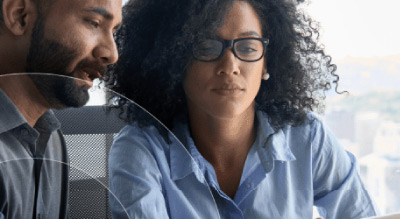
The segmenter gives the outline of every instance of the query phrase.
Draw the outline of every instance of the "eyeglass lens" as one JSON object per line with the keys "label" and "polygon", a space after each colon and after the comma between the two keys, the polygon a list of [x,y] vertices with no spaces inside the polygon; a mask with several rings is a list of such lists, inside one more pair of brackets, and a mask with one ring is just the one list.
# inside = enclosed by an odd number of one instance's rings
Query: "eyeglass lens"
{"label": "eyeglass lens", "polygon": [[248,61],[253,61],[258,59],[263,55],[263,51],[264,47],[262,42],[258,40],[249,39],[247,40],[243,40],[237,41],[234,45],[234,49],[236,53],[237,56],[241,59]]}
{"label": "eyeglass lens", "polygon": [[[263,54],[264,47],[263,43],[259,40],[253,39],[245,39],[239,40],[234,42],[233,48],[235,55],[240,59],[246,61],[253,61],[257,60],[261,58]],[[194,49],[194,55],[197,59],[205,61],[213,61],[217,59],[222,55],[224,46],[222,41],[215,40],[210,40],[210,39],[202,42],[197,45]]]}

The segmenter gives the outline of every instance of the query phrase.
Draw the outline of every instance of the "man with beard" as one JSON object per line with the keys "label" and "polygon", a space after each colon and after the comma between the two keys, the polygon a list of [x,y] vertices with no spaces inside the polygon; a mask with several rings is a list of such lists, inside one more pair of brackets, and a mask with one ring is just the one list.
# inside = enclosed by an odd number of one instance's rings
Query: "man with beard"
{"label": "man with beard", "polygon": [[0,0],[0,191],[0,218],[67,218],[68,184],[68,164],[65,143],[59,130],[60,126],[50,108],[81,107],[88,101],[88,90],[92,85],[93,79],[101,77],[105,72],[107,66],[116,62],[118,58],[117,50],[113,36],[121,21],[121,0]]}

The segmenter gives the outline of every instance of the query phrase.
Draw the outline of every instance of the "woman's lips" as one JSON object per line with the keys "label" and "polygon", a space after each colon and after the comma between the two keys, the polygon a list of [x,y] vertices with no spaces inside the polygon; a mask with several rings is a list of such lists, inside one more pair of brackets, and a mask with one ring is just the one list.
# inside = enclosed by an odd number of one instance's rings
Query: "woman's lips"
{"label": "woman's lips", "polygon": [[225,96],[230,95],[235,95],[240,94],[246,90],[236,84],[228,84],[217,88],[213,88],[212,91],[213,92],[217,93],[217,94]]}

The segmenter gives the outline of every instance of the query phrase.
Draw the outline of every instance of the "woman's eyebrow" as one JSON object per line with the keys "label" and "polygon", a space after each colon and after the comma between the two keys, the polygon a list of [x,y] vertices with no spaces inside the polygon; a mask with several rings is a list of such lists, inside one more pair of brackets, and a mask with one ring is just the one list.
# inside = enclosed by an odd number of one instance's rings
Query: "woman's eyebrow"
{"label": "woman's eyebrow", "polygon": [[245,31],[247,32],[243,32],[238,35],[240,36],[251,36],[260,37],[260,35],[255,31]]}

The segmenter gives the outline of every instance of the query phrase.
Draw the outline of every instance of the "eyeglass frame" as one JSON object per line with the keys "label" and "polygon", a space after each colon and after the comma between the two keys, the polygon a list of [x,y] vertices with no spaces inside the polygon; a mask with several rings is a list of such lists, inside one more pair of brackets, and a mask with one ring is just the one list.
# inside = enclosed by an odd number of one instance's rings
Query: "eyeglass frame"
{"label": "eyeglass frame", "polygon": [[[267,38],[260,38],[252,37],[249,37],[245,38],[240,38],[232,40],[226,40],[218,38],[210,39],[213,40],[219,41],[221,42],[223,46],[221,52],[217,58],[210,60],[202,60],[198,58],[194,55],[194,45],[192,51],[192,55],[196,60],[204,62],[213,62],[219,60],[224,54],[225,50],[227,47],[231,47],[232,52],[236,58],[237,58],[242,61],[247,62],[256,62],[262,59],[265,55],[267,47],[269,43],[269,39]],[[249,61],[241,59],[236,53],[236,49],[234,48],[234,44],[239,41],[243,41],[244,40],[257,40],[262,42],[263,46],[263,52],[261,56],[261,57],[256,60]]]}

